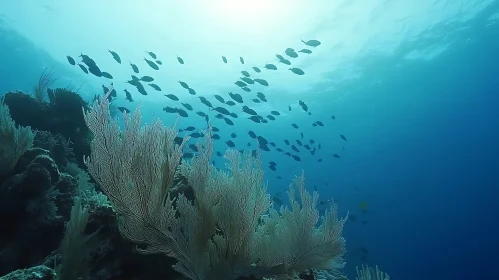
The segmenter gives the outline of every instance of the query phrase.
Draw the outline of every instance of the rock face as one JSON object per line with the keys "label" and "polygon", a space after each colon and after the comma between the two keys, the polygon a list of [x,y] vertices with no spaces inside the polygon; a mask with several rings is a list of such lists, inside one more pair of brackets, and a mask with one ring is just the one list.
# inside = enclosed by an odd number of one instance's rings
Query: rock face
{"label": "rock face", "polygon": [[72,199],[61,199],[74,196],[77,188],[77,181],[72,177],[60,172],[56,162],[52,159],[49,151],[35,147],[25,152],[19,160],[10,177],[4,179],[0,184],[0,219],[2,223],[2,229],[0,233],[0,246],[6,253],[0,255],[0,275],[5,274],[13,270],[41,263],[43,259],[59,246],[60,239],[64,231],[64,222],[67,218],[72,204]]}
{"label": "rock face", "polygon": [[54,270],[44,265],[39,265],[41,266],[37,266],[25,269],[20,269],[12,272],[0,278],[0,280],[54,280],[59,279],[56,274]]}

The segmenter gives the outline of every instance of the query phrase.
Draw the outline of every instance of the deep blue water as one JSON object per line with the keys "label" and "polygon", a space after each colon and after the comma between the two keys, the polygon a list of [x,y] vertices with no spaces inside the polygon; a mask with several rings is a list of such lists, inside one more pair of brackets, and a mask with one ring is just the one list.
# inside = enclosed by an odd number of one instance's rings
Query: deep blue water
{"label": "deep blue water", "polygon": [[[290,123],[306,124],[316,120],[324,120],[326,127],[319,129],[307,126],[305,134],[325,147],[315,156],[303,156],[300,163],[275,152],[262,153],[262,161],[274,160],[279,164],[276,173],[266,168],[266,176],[272,193],[286,190],[292,176],[304,169],[310,191],[315,185],[322,197],[335,197],[343,214],[349,210],[358,220],[348,222],[344,232],[349,252],[346,258],[349,274],[361,263],[379,266],[391,275],[391,279],[497,279],[496,267],[499,262],[499,199],[499,24],[491,17],[499,12],[499,2],[491,0],[489,5],[466,21],[444,21],[422,30],[415,39],[402,41],[389,55],[372,52],[359,52],[355,58],[355,69],[361,74],[339,82],[335,81],[337,69],[322,73],[323,80],[309,82],[306,74],[301,81],[304,87],[289,95],[277,95],[286,84],[271,85],[268,107],[285,113],[280,122],[261,128],[248,121],[238,121],[233,128],[222,129],[221,135],[226,138],[233,130],[241,136],[234,142],[242,149],[248,141],[247,130],[252,129],[264,134],[266,138],[282,145],[282,138],[299,139]],[[9,20],[18,16],[6,14],[0,28],[0,93],[19,89],[28,92],[45,65],[52,65],[62,77],[58,83],[81,82],[82,74],[68,68],[64,55],[57,57],[46,46],[42,47],[25,34],[21,34]],[[413,50],[423,50],[440,44],[446,45],[443,51],[429,58],[409,58]],[[292,113],[286,113],[288,104],[297,102],[298,98],[310,104],[313,118],[301,113],[295,103]],[[99,88],[102,81],[87,79],[81,92],[87,99]],[[155,99],[143,103],[144,114],[154,111]],[[72,50],[73,55],[85,51],[89,41],[82,41],[79,49]],[[303,69],[313,69],[315,60],[303,61]],[[270,61],[278,50],[269,50],[267,56]],[[196,83],[196,73],[184,79]],[[215,147],[222,152],[227,147],[221,142]],[[200,125],[203,121],[195,119],[184,122]],[[359,207],[359,203],[367,203],[365,214]],[[348,136],[348,142],[340,140],[339,133]],[[342,154],[340,159],[331,158],[333,153]],[[220,83],[219,88],[225,90],[228,85]],[[203,82],[199,82],[198,91],[202,92]],[[321,41],[329,41],[322,32]],[[119,49],[119,43],[108,48]],[[321,163],[317,162],[318,157],[325,160]],[[367,253],[358,251],[364,247]],[[329,119],[334,113],[336,120]],[[275,179],[278,174],[284,179]]]}

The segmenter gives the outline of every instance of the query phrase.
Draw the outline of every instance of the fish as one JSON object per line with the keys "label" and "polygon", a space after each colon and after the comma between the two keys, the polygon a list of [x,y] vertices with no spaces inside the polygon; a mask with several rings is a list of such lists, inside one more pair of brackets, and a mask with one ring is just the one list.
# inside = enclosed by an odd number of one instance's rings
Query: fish
{"label": "fish", "polygon": [[98,77],[101,77],[102,76],[102,72],[98,66],[96,65],[91,65],[93,66],[89,66],[88,71],[94,75]]}
{"label": "fish", "polygon": [[237,104],[233,101],[231,100],[230,100],[229,100],[225,102],[226,105],[233,106]]}
{"label": "fish", "polygon": [[269,86],[269,85],[267,81],[263,79],[258,78],[253,80],[261,85],[265,86]]}
{"label": "fish", "polygon": [[74,59],[70,56],[69,55],[65,57],[67,58],[67,59],[70,64],[74,66],[76,63]]}
{"label": "fish", "polygon": [[148,85],[150,86],[154,89],[158,91],[161,91],[161,88],[157,85],[153,83],[149,83]]}
{"label": "fish", "polygon": [[196,114],[202,117],[209,117],[203,112],[198,111],[197,113],[196,111]]}
{"label": "fish", "polygon": [[222,61],[225,63],[227,63],[227,58],[224,56],[222,56]]}
{"label": "fish", "polygon": [[144,59],[149,66],[153,69],[155,70],[159,70],[159,66],[154,62],[145,58]]}
{"label": "fish", "polygon": [[281,114],[277,111],[274,110],[272,111],[271,112],[272,115],[278,116]]}
{"label": "fish", "polygon": [[262,121],[262,117],[260,116],[252,116],[247,119],[249,119],[256,123],[261,123]]}
{"label": "fish", "polygon": [[342,140],[347,141],[347,139],[344,135],[340,134],[341,139],[344,139]]}
{"label": "fish", "polygon": [[213,134],[211,138],[217,140],[221,139],[219,138],[221,137],[217,134]]}
{"label": "fish", "polygon": [[299,100],[299,103],[303,110],[307,112],[308,111],[308,107],[303,101]]}
{"label": "fish", "polygon": [[130,92],[126,89],[124,89],[126,95],[126,99],[130,102],[133,102],[134,101],[132,97]]}
{"label": "fish", "polygon": [[243,103],[243,99],[241,95],[236,93],[237,94],[233,94],[232,92],[230,92],[228,93],[231,98],[235,101],[239,103]]}
{"label": "fish", "polygon": [[335,116],[333,114],[331,117],[332,120],[335,120]]}
{"label": "fish", "polygon": [[162,61],[158,60],[155,60],[155,63],[159,64],[157,65],[162,65]]}
{"label": "fish", "polygon": [[113,76],[107,72],[103,72],[105,71],[101,72],[102,77],[108,78],[109,79],[113,79]]}
{"label": "fish", "polygon": [[333,154],[333,158],[334,157],[339,159],[340,157],[341,156],[337,154]]}
{"label": "fish", "polygon": [[267,118],[271,120],[275,120],[276,118],[272,115],[267,115]]}
{"label": "fish", "polygon": [[88,74],[89,73],[87,69],[84,65],[80,64],[78,64],[78,65],[82,71],[86,74]]}
{"label": "fish", "polygon": [[252,68],[256,73],[260,73],[261,71],[259,67],[252,67]]}
{"label": "fish", "polygon": [[110,50],[108,50],[111,54],[113,56],[114,60],[120,64],[121,64],[121,59],[119,55],[115,52]]}
{"label": "fish", "polygon": [[117,109],[123,113],[129,114],[130,112],[130,110],[124,107],[117,107]]}
{"label": "fish", "polygon": [[298,55],[293,48],[288,48],[285,50],[285,54],[289,56],[289,57],[296,58],[298,57]]}
{"label": "fish", "polygon": [[136,87],[140,94],[141,93],[143,95],[147,95],[147,92],[141,83],[137,83],[139,84],[136,84]]}
{"label": "fish", "polygon": [[157,55],[153,52],[147,51],[145,52],[148,53],[153,59],[157,59]]}
{"label": "fish", "polygon": [[268,69],[269,70],[277,70],[277,67],[273,64],[268,63],[266,64],[265,64],[264,68]]}
{"label": "fish", "polygon": [[195,152],[198,152],[198,149],[196,145],[192,143],[191,142],[188,147]]}
{"label": "fish", "polygon": [[170,99],[174,101],[178,101],[179,99],[176,95],[172,94],[167,94],[163,95]]}
{"label": "fish", "polygon": [[196,91],[194,89],[190,88],[188,88],[188,90],[189,94],[194,95],[196,95]]}
{"label": "fish", "polygon": [[255,103],[261,103],[261,100],[256,98],[251,100]]}
{"label": "fish", "polygon": [[[80,57],[82,58],[82,62],[88,67],[87,70],[87,74],[90,73],[98,77],[101,77],[101,71],[97,65],[94,60],[87,55],[81,54]],[[81,66],[80,67],[81,69]]]}
{"label": "fish", "polygon": [[180,64],[184,64],[184,61],[181,57],[177,56],[177,59]]}
{"label": "fish", "polygon": [[270,151],[270,149],[266,146],[267,145],[259,144],[258,148],[265,151]]}
{"label": "fish", "polygon": [[231,120],[227,118],[223,118],[226,123],[227,124],[232,126],[233,124],[234,126],[234,122]]}
{"label": "fish", "polygon": [[216,107],[212,109],[214,110],[225,115],[230,115],[230,113],[226,108],[220,107]]}
{"label": "fish", "polygon": [[250,76],[249,72],[245,71],[241,71],[241,74],[246,77],[250,77]]}
{"label": "fish", "polygon": [[236,133],[231,133],[231,138],[236,138],[237,137]]}
{"label": "fish", "polygon": [[281,59],[283,60],[279,60],[279,62],[284,64],[287,65],[291,65],[291,62],[290,61],[286,59]]}
{"label": "fish", "polygon": [[293,67],[295,68],[289,68],[289,70],[298,75],[303,75],[305,74],[303,70],[299,68]]}
{"label": "fish", "polygon": [[138,69],[137,65],[133,64],[130,60],[130,66],[131,66],[133,71],[138,74],[139,73],[139,69]]}
{"label": "fish", "polygon": [[194,132],[188,135],[191,137],[194,138],[199,138],[203,136],[201,133],[197,132]]}
{"label": "fish", "polygon": [[181,145],[182,144],[184,140],[183,139],[185,138],[181,137],[178,136],[174,138],[174,143],[178,145]]}
{"label": "fish", "polygon": [[225,101],[222,96],[218,95],[214,95],[215,99],[217,99],[219,102],[224,103],[225,103]]}
{"label": "fish", "polygon": [[313,52],[311,50],[307,49],[302,49],[297,52],[299,52],[307,54],[311,54]]}
{"label": "fish", "polygon": [[185,89],[189,89],[190,88],[187,83],[186,83],[182,81],[178,81],[179,84]]}
{"label": "fish", "polygon": [[245,82],[241,81],[238,81],[234,82],[234,84],[240,87],[246,87],[247,85]]}
{"label": "fish", "polygon": [[292,156],[295,161],[301,161],[301,158],[300,157],[296,155],[292,155]]}
{"label": "fish", "polygon": [[254,110],[246,106],[242,106],[243,111],[242,109],[242,111],[246,113],[251,115],[255,116],[259,115]]}
{"label": "fish", "polygon": [[177,112],[179,116],[180,115],[182,117],[188,117],[188,113],[185,111],[181,109],[177,108]]}
{"label": "fish", "polygon": [[291,124],[294,128],[299,129],[298,125],[294,123]]}
{"label": "fish", "polygon": [[309,40],[307,41],[301,40],[305,45],[313,47],[317,47],[317,46],[321,45],[321,42],[317,40]]}
{"label": "fish", "polygon": [[229,140],[225,142],[227,145],[227,146],[232,148],[236,146],[235,145],[233,141]]}
{"label": "fish", "polygon": [[249,136],[254,139],[257,137],[255,133],[255,131],[254,133],[251,129],[250,131],[248,131]]}
{"label": "fish", "polygon": [[155,79],[149,76],[144,76],[140,78],[141,81],[148,82],[153,82],[154,80]]}
{"label": "fish", "polygon": [[241,77],[240,79],[246,83],[247,84],[254,84],[254,80],[250,79],[252,78],[246,77]]}
{"label": "fish", "polygon": [[190,104],[186,103],[181,103],[181,105],[183,105],[187,110],[192,111],[193,109],[193,108]]}
{"label": "fish", "polygon": [[240,57],[240,60],[241,64],[244,64],[245,62],[243,58],[244,57]]}
{"label": "fish", "polygon": [[95,61],[92,59],[87,55],[81,54],[82,55],[78,56],[82,58],[82,62],[89,67],[94,66],[92,65],[96,65]]}
{"label": "fish", "polygon": [[185,131],[194,131],[195,129],[195,127],[193,126],[188,126],[187,128],[179,130],[180,132]]}
{"label": "fish", "polygon": [[242,87],[241,89],[246,92],[250,92],[252,90],[248,87]]}
{"label": "fish", "polygon": [[207,98],[201,96],[200,98],[199,96],[199,98],[203,104],[211,108],[214,106],[206,99]]}

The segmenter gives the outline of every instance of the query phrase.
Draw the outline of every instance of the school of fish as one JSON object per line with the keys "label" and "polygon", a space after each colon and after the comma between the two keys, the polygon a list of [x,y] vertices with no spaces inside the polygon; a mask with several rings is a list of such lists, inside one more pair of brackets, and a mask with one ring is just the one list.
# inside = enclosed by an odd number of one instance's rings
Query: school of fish
{"label": "school of fish", "polygon": [[[205,106],[207,110],[194,112],[193,105],[181,101],[182,97],[174,94],[162,94],[167,98],[163,112],[170,114],[176,114],[186,119],[191,115],[196,115],[203,118],[211,123],[210,116],[223,121],[221,125],[233,126],[241,113],[248,119],[258,124],[265,124],[271,121],[275,121],[281,114],[278,110],[273,110],[267,113],[260,113],[248,106],[249,101],[256,103],[267,102],[267,96],[261,91],[252,94],[252,87],[255,83],[264,87],[270,86],[268,81],[260,77],[263,71],[278,71],[278,65],[271,63],[266,63],[262,66],[252,66],[245,70],[241,71],[241,77],[234,82],[235,88],[233,92],[228,92],[226,97],[217,94],[213,95],[214,100],[210,101],[206,96],[198,96],[199,101]],[[316,157],[316,152],[322,148],[322,144],[312,139],[307,139],[304,133],[296,123],[290,123],[291,127],[299,131],[300,138],[294,139],[284,139],[280,141],[270,141],[261,135],[257,135],[252,129],[247,131],[248,136],[256,142],[259,150],[267,152],[273,150],[283,154],[299,162],[305,152]],[[301,54],[309,55],[314,52],[310,49],[321,45],[321,41],[313,40],[301,40],[305,47],[297,51],[293,48],[287,48],[284,53],[275,55],[277,61],[294,74],[300,76],[305,74],[304,70],[292,66],[292,59],[296,58]],[[142,95],[148,95],[151,89],[158,92],[163,91],[155,82],[153,77],[140,75],[140,70],[137,64],[129,60],[129,66],[133,72],[127,82],[136,89],[136,92]],[[84,73],[113,80],[113,76],[100,68],[94,60],[87,55],[80,54],[81,62],[77,63],[73,57],[68,55],[66,58],[71,65],[79,67]],[[147,56],[143,58],[148,67],[154,70],[159,70],[163,64],[160,58],[153,51],[146,51]],[[222,140],[219,132],[220,128],[212,124],[212,139],[223,141],[229,148],[235,148],[236,145],[233,140],[239,136],[234,132],[230,134],[230,139]],[[199,128],[188,126],[178,131],[195,139],[204,137]],[[190,143],[184,152],[184,159],[192,158],[197,151],[196,145]],[[179,86],[190,95],[197,96],[197,92],[184,81],[178,81]],[[298,100],[298,104],[302,111],[308,115],[313,116],[307,105],[303,100]],[[116,51],[107,50],[117,63],[122,64],[122,59]],[[134,102],[133,93],[124,88],[124,97],[129,102]],[[310,121],[312,127],[325,127],[325,123],[321,120]],[[270,160],[268,168],[273,171],[277,171],[277,163]],[[109,96],[111,101],[119,96],[114,88]],[[341,159],[340,152],[331,154],[330,158]],[[250,140],[244,148],[239,149],[241,152],[253,146]],[[119,110],[124,113],[131,113],[126,107],[120,106]],[[182,65],[186,63],[183,58],[176,56],[178,63]],[[225,56],[221,56],[222,63],[229,64],[229,59]],[[339,133],[338,137],[343,141],[348,141],[345,135]],[[183,138],[179,135],[174,141],[181,143]],[[252,156],[257,156],[258,150],[251,149]],[[245,65],[244,57],[239,57],[239,63]],[[110,89],[103,85],[103,90],[106,94]],[[328,121],[333,121],[337,118],[332,114]],[[218,150],[215,156],[222,157],[222,153]],[[287,108],[288,112],[293,111],[290,103]],[[323,162],[323,157],[318,157],[316,162]],[[236,93],[241,90],[245,93]],[[282,179],[281,175],[275,178]],[[240,112],[236,113],[239,106]],[[113,88],[117,87],[113,83]]]}

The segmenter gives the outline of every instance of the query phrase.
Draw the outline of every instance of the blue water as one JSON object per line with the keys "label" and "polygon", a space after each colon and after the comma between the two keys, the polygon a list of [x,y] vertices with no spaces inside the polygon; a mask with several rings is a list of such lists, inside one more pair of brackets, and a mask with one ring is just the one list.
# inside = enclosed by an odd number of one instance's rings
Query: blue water
{"label": "blue water", "polygon": [[[305,134],[323,146],[316,156],[303,156],[300,163],[275,152],[261,153],[264,163],[272,160],[278,163],[277,171],[265,170],[271,193],[286,190],[292,176],[304,170],[309,190],[315,185],[322,198],[335,197],[343,214],[349,211],[358,218],[347,223],[344,234],[347,241],[347,271],[351,276],[357,264],[379,265],[393,279],[497,279],[496,267],[499,262],[499,77],[499,1],[370,1],[366,3],[347,1],[332,4],[326,1],[289,1],[269,12],[252,8],[253,17],[237,16],[252,4],[218,14],[204,2],[187,1],[177,6],[173,1],[145,1],[140,4],[120,4],[115,0],[103,5],[98,1],[70,4],[60,1],[3,1],[0,6],[0,93],[19,89],[28,92],[46,66],[53,67],[61,77],[56,84],[63,87],[72,81],[87,100],[101,91],[100,87],[109,81],[85,75],[66,61],[65,55],[88,54],[115,76],[115,83],[118,87],[131,73],[126,61],[142,59],[145,50],[154,50],[165,59],[167,70],[156,75],[165,92],[179,92],[177,80],[187,81],[202,97],[235,90],[232,81],[238,78],[239,71],[275,60],[274,53],[281,53],[288,47],[301,48],[300,38],[320,39],[322,43],[310,56],[302,56],[292,64],[305,70],[305,76],[292,75],[287,69],[261,74],[272,84],[265,91],[270,103],[250,106],[258,110],[279,110],[283,115],[266,126],[239,119],[233,128],[218,124],[223,140],[232,132],[237,132],[236,147],[243,149],[250,138],[246,134],[249,128],[282,146],[282,139],[300,139],[290,123],[305,125],[317,120],[324,120],[325,128],[306,127]],[[161,94],[142,96],[135,94],[134,99],[140,101],[145,121],[149,121],[154,114],[170,125],[174,120],[160,110],[168,102]],[[118,51],[125,64],[117,67],[107,49]],[[307,102],[313,115],[308,116],[298,108],[298,99]],[[181,120],[180,126],[204,124],[198,117]],[[187,60],[184,69],[175,63],[177,54]],[[226,65],[221,62],[220,55],[226,55],[231,61]],[[235,63],[239,56],[245,57],[246,65]],[[221,152],[227,147],[220,141],[215,145]],[[133,109],[137,102],[129,106],[122,95],[119,101]],[[340,139],[339,134],[348,136],[347,143]],[[332,158],[333,153],[341,154],[341,159]],[[293,104],[292,112],[287,112],[288,104]],[[359,207],[365,202],[365,214]],[[358,253],[363,247],[368,253]]]}

